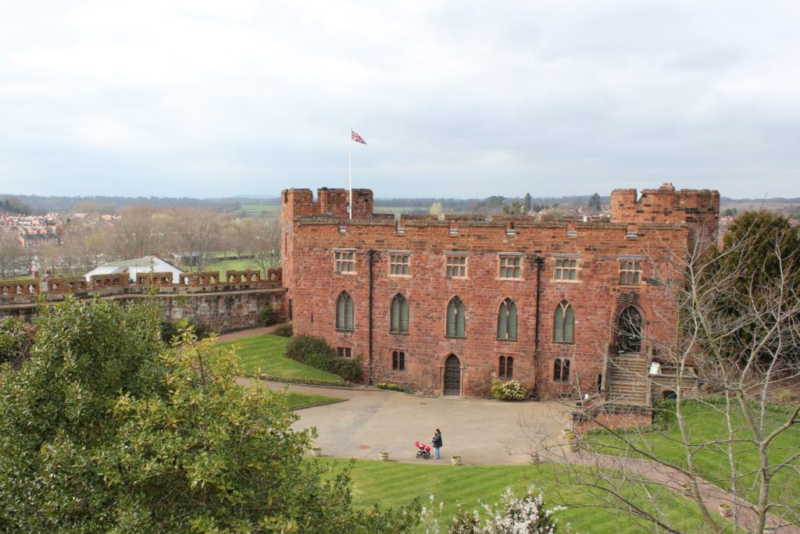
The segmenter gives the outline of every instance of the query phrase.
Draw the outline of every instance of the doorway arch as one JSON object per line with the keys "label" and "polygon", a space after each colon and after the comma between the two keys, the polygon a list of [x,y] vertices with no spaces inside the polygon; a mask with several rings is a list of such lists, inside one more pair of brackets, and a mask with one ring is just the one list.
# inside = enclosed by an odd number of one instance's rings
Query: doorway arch
{"label": "doorway arch", "polygon": [[643,324],[641,312],[634,306],[627,306],[620,314],[617,321],[616,344],[619,353],[637,353],[641,351],[642,337],[642,326]]}
{"label": "doorway arch", "polygon": [[461,394],[461,367],[459,358],[455,354],[450,354],[447,358],[445,362],[443,377],[443,395],[453,395],[457,396]]}

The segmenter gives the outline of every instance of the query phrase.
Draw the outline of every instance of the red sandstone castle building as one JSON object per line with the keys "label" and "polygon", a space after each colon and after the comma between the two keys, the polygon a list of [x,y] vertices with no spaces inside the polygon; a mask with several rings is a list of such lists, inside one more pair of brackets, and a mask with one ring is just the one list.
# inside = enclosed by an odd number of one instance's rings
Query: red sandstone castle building
{"label": "red sandstone castle building", "polygon": [[538,221],[533,217],[431,216],[400,216],[374,214],[372,190],[353,190],[352,220],[348,218],[348,191],[341,189],[319,189],[316,200],[308,188],[282,191],[282,238],[283,278],[295,333],[323,337],[343,356],[361,360],[367,382],[391,381],[428,393],[479,396],[487,394],[493,378],[517,379],[542,399],[607,391],[611,361],[632,357],[645,364],[676,340],[677,330],[677,289],[682,277],[681,263],[690,245],[715,235],[719,217],[719,193],[707,190],[675,190],[670,183],[654,190],[613,190],[610,222]]}

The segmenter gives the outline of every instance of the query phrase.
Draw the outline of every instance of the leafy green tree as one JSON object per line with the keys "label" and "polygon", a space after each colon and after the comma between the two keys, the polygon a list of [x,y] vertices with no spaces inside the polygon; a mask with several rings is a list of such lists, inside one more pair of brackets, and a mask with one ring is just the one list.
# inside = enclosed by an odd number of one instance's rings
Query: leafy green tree
{"label": "leafy green tree", "polygon": [[[726,337],[730,354],[736,354],[759,338],[758,332],[770,329],[780,311],[753,316],[752,309],[766,309],[778,303],[782,310],[793,310],[800,301],[800,236],[797,229],[791,227],[787,218],[767,211],[750,211],[737,217],[724,237],[722,250],[711,247],[706,255],[714,260],[704,261],[705,269],[697,274],[708,286],[725,284],[728,290],[719,294],[715,301],[715,321],[722,323],[743,323],[747,317],[747,324],[738,324],[735,333]],[[800,360],[800,341],[779,336],[773,342],[780,344],[780,350],[772,351],[770,347],[765,347],[765,351],[781,355],[786,358]]]}
{"label": "leafy green tree", "polygon": [[531,212],[533,206],[532,199],[530,193],[526,193],[524,197],[524,201],[525,211],[526,214]]}
{"label": "leafy green tree", "polygon": [[70,301],[41,311],[31,357],[16,370],[7,365],[0,370],[0,532],[134,533],[195,532],[310,533],[358,533],[407,532],[419,520],[416,508],[389,511],[353,509],[347,473],[327,474],[320,463],[303,457],[315,434],[309,431],[296,432],[290,427],[297,417],[288,410],[283,395],[259,388],[243,388],[234,383],[238,372],[234,353],[212,346],[212,340],[198,341],[188,329],[168,349],[160,340],[158,310],[149,304],[124,307],[109,301],[85,302]]}
{"label": "leafy green tree", "polygon": [[588,203],[588,207],[594,212],[598,212],[602,210],[602,206],[601,201],[599,194],[595,193],[590,197]]}

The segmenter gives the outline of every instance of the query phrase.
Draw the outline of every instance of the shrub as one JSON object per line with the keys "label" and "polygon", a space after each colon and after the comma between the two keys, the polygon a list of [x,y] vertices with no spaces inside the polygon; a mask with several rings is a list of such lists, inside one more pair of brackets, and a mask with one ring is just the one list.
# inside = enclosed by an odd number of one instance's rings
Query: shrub
{"label": "shrub", "polygon": [[205,325],[192,318],[184,318],[174,321],[161,321],[160,326],[161,337],[162,341],[169,344],[182,331],[189,327],[191,327],[198,340],[206,338],[211,334],[210,329]]}
{"label": "shrub", "polygon": [[332,361],[332,368],[331,372],[340,376],[346,380],[352,382],[358,382],[362,380],[363,372],[360,360],[355,360],[340,358],[334,358]]}
{"label": "shrub", "polygon": [[305,335],[292,338],[287,345],[286,354],[287,357],[298,361],[306,363],[306,357],[310,354],[318,354],[333,359],[336,355],[335,351],[328,345],[324,339]]}
{"label": "shrub", "polygon": [[270,326],[276,323],[278,319],[278,315],[276,311],[268,304],[262,310],[260,314],[260,319],[262,324],[266,326]]}
{"label": "shrub", "polygon": [[311,366],[339,375],[344,379],[353,382],[357,382],[361,380],[363,372],[359,360],[352,360],[337,357],[336,353],[323,339],[310,336],[298,336],[292,338],[287,345],[286,356]]}
{"label": "shrub", "polygon": [[293,337],[293,328],[291,324],[287,323],[280,326],[276,328],[273,332],[274,335],[285,337]]}
{"label": "shrub", "polygon": [[[446,534],[555,534],[561,530],[553,517],[554,513],[566,509],[560,506],[546,508],[541,494],[534,494],[534,488],[529,488],[523,496],[516,496],[509,487],[504,493],[500,501],[493,506],[483,504],[482,509],[467,510],[461,509],[452,517]],[[440,532],[439,523],[435,516],[436,507],[431,497],[431,506],[423,508],[421,516],[422,525],[426,532]],[[443,503],[439,503],[439,510],[443,508]],[[480,512],[484,513],[485,520]]]}
{"label": "shrub", "polygon": [[518,380],[511,380],[504,382],[502,382],[496,379],[492,381],[491,392],[494,398],[505,401],[520,401],[525,399],[527,395],[527,390]]}
{"label": "shrub", "polygon": [[380,382],[375,385],[379,388],[383,389],[402,392],[406,393],[410,393],[412,391],[406,386],[389,382]]}
{"label": "shrub", "polygon": [[16,318],[7,318],[0,321],[0,363],[7,362],[11,362],[16,365],[29,357],[35,331],[34,327],[25,323],[22,319]]}

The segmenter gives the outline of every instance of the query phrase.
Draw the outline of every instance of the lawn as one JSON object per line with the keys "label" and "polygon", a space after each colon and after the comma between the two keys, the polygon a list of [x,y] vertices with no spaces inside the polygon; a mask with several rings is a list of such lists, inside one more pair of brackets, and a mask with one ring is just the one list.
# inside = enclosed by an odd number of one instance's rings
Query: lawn
{"label": "lawn", "polygon": [[[258,263],[252,259],[234,259],[230,260],[223,260],[210,263],[203,267],[202,271],[218,271],[223,279],[224,281],[225,272],[229,270],[259,270],[261,269]],[[184,266],[183,269],[187,271],[194,271],[199,270],[195,267],[190,267]]]}
{"label": "lawn", "polygon": [[292,392],[287,392],[286,394],[288,406],[292,410],[296,410],[335,403],[344,401],[345,399],[313,394],[307,394]]}
{"label": "lawn", "polygon": [[[685,419],[694,453],[694,460],[698,473],[710,482],[726,489],[731,487],[731,469],[726,451],[721,445],[702,445],[717,440],[725,440],[727,435],[726,423],[720,406],[709,402],[689,401],[684,404]],[[668,423],[665,430],[626,435],[636,446],[670,462],[684,466],[686,462],[680,431],[675,423]],[[758,465],[758,449],[751,443],[741,441],[736,444],[734,457],[737,471],[741,475],[737,483],[743,495],[753,503],[757,500],[757,488],[753,486]],[[773,477],[771,495],[775,501],[796,506],[800,499],[800,458],[795,457],[789,469],[784,469]],[[796,425],[777,438],[770,448],[769,457],[771,465],[778,465],[791,457],[800,453],[800,425]],[[623,442],[607,434],[593,433],[588,437],[590,442],[598,451],[608,454],[627,455],[631,453]],[[737,412],[733,422],[737,439],[746,440],[752,437],[751,431],[745,429],[741,413]],[[786,419],[785,408],[775,407],[776,411],[768,412],[768,428],[774,428]],[[674,404],[665,403],[658,405],[665,410],[674,410]]]}
{"label": "lawn", "polygon": [[252,376],[263,374],[276,379],[301,380],[310,380],[328,383],[340,383],[344,380],[337,375],[312,367],[286,357],[285,353],[289,338],[267,334],[263,334],[220,343],[219,346],[234,346],[238,348],[237,353],[241,367],[245,375]]}
{"label": "lawn", "polygon": [[[597,507],[598,501],[584,489],[573,486],[568,482],[578,468],[552,464],[544,464],[537,466],[454,466],[438,464],[413,464],[358,460],[353,463],[352,473],[354,503],[359,506],[397,506],[406,504],[416,497],[422,498],[427,505],[429,496],[433,494],[438,502],[445,502],[440,518],[450,518],[461,505],[468,509],[476,508],[481,503],[496,502],[508,486],[520,493],[532,485],[543,492],[547,508],[557,504],[567,504],[567,509],[556,514],[560,524],[568,524],[578,533],[631,534],[654,530],[643,523],[638,523],[631,517],[614,510]],[[686,499],[660,487],[652,487],[664,509],[665,515],[676,526],[687,532],[705,532],[696,506]],[[338,467],[349,465],[348,460],[322,459]],[[649,500],[646,495],[639,495],[642,504]],[[632,494],[637,490],[633,486],[628,494]]]}

